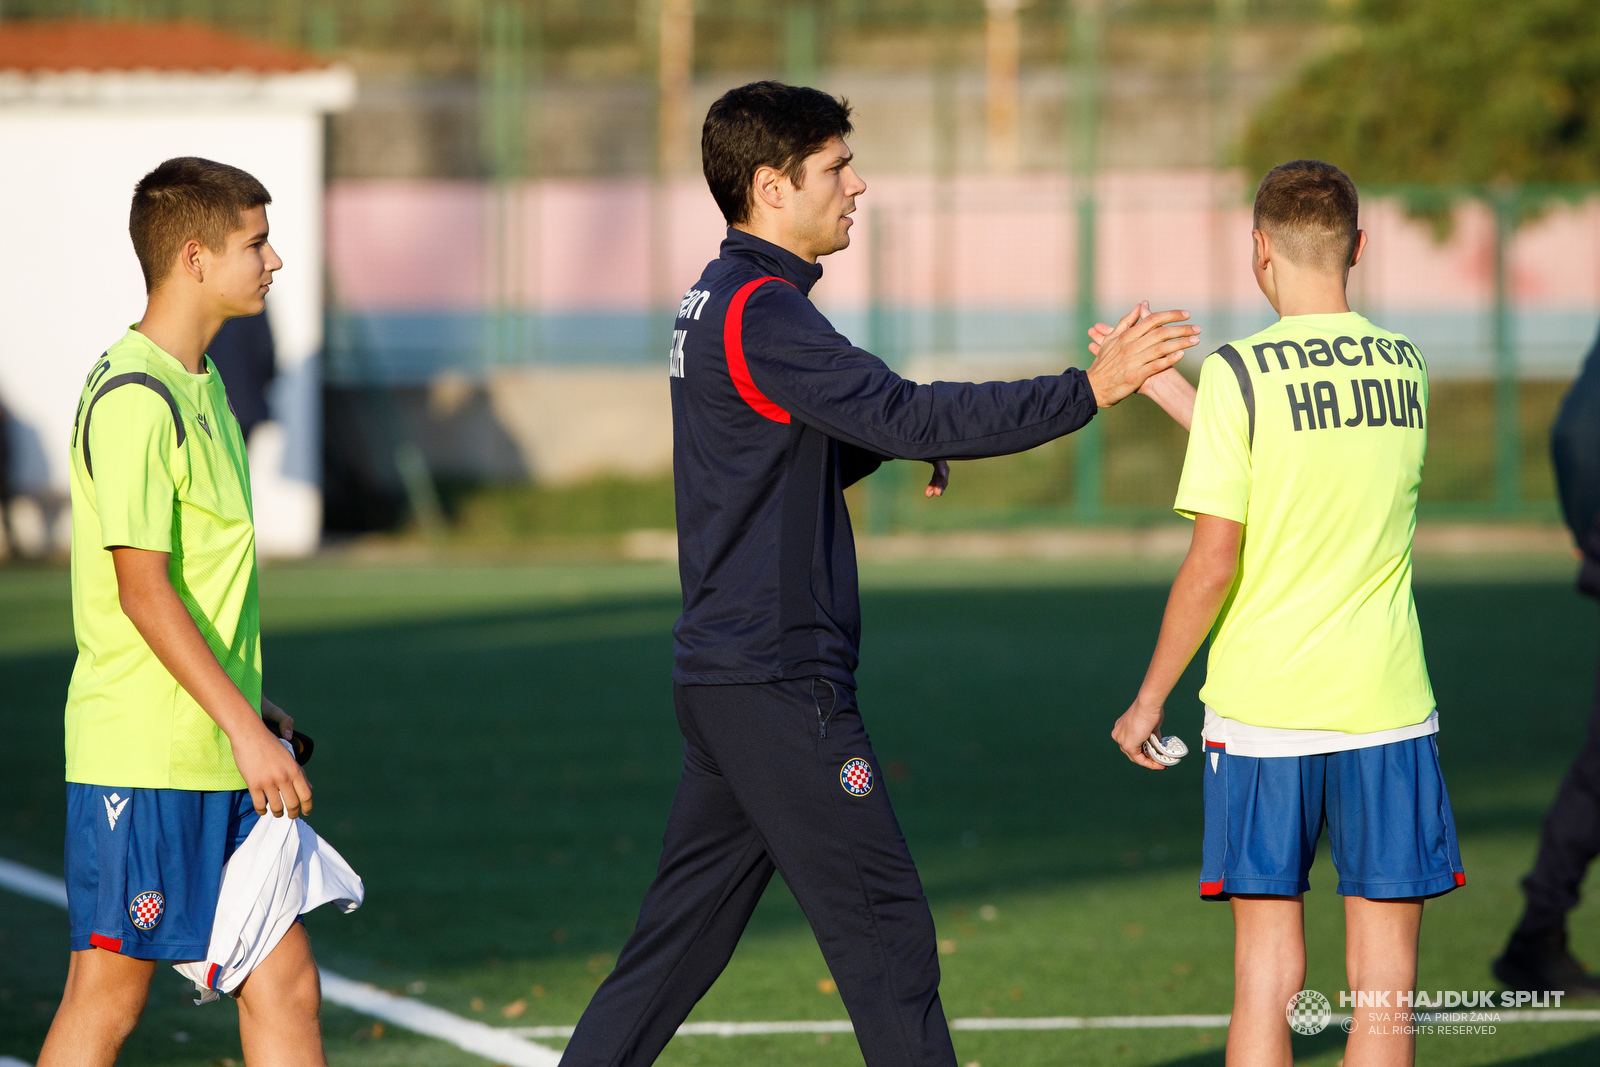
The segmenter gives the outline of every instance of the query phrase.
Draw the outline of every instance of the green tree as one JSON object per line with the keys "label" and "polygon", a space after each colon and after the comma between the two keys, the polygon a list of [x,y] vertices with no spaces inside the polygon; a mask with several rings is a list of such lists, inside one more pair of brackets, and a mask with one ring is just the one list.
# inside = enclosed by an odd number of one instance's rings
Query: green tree
{"label": "green tree", "polygon": [[1313,157],[1335,162],[1359,182],[1370,184],[1431,183],[1505,184],[1592,182],[1600,180],[1600,4],[1595,0],[1356,0],[1340,43],[1304,68],[1292,83],[1267,100],[1248,127],[1242,147],[1242,161],[1255,176],[1288,159]]}

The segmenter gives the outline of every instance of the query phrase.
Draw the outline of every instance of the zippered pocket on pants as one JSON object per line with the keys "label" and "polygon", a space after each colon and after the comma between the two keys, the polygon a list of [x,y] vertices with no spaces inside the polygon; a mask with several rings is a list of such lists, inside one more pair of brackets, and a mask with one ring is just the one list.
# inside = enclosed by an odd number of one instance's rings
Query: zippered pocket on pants
{"label": "zippered pocket on pants", "polygon": [[[837,692],[833,683],[826,678],[814,677],[811,681],[811,696],[816,709],[819,726],[819,739],[825,739],[827,735],[827,725],[837,708]],[[817,684],[820,682],[828,687],[830,698],[829,708],[825,712],[822,708],[817,693]]]}

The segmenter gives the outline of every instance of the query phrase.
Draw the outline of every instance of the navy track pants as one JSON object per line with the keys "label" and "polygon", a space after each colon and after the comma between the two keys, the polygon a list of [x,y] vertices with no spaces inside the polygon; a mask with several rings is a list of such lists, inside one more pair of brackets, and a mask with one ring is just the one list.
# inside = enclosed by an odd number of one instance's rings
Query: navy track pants
{"label": "navy track pants", "polygon": [[1580,902],[1580,888],[1591,864],[1600,853],[1600,678],[1597,678],[1593,709],[1591,713],[1586,740],[1570,766],[1545,817],[1535,865],[1522,882],[1527,906],[1518,929],[1528,936],[1538,936],[1565,929],[1567,916]]}
{"label": "navy track pants", "polygon": [[724,968],[774,871],[780,873],[800,904],[820,945],[869,1067],[953,1067],[956,1061],[941,1003],[935,927],[920,881],[886,793],[852,690],[819,678],[754,685],[674,686],[676,714],[686,741],[683,773],[669,817],[658,873],[644,900],[635,930],[586,1010],[562,1058],[563,1067],[630,1067],[651,1064]]}

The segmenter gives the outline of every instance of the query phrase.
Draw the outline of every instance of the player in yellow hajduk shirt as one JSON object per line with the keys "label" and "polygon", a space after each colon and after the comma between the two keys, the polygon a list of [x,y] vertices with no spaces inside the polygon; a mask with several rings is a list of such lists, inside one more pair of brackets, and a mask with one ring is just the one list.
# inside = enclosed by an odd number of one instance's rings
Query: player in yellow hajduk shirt
{"label": "player in yellow hajduk shirt", "polygon": [[1377,733],[1392,741],[1435,731],[1437,723],[1411,589],[1411,543],[1425,447],[1426,371],[1422,356],[1407,339],[1348,312],[1288,316],[1244,341],[1225,346],[1203,363],[1192,432],[1175,507],[1181,514],[1221,516],[1244,526],[1236,584],[1215,626],[1202,698],[1211,712],[1205,736],[1245,755],[1299,754],[1371,746]]}
{"label": "player in yellow hajduk shirt", "polygon": [[[268,242],[265,187],[242,170],[202,159],[178,158],[163,163],[137,183],[129,228],[150,297],[143,318],[89,367],[71,438],[73,606],[78,653],[65,713],[68,818],[65,853],[71,951],[65,992],[38,1060],[40,1067],[109,1066],[141,1015],[157,960],[206,959],[226,860],[265,812],[294,817],[311,810],[311,788],[282,738],[292,737],[292,720],[263,696],[251,490],[244,441],[206,348],[226,318],[259,313],[279,260]],[[317,970],[304,929],[296,924],[239,988],[240,1032],[247,1060],[322,1065]]]}
{"label": "player in yellow hajduk shirt", "polygon": [[228,677],[253,706],[260,708],[262,683],[253,524],[245,443],[229,408],[220,375],[208,364],[196,375],[132,327],[92,367],[83,390],[72,446],[74,620],[79,653],[66,704],[67,781],[151,789],[244,790],[225,732],[164,667],[121,606],[112,545],[170,554],[175,588]]}
{"label": "player in yellow hajduk shirt", "polygon": [[[1157,647],[1138,697],[1112,731],[1131,761],[1162,770],[1145,745],[1161,733],[1166,698],[1209,631],[1213,638],[1205,685],[1203,898],[1231,901],[1236,928],[1235,999],[1228,1040],[1228,1062],[1290,1065],[1290,1021],[1305,975],[1302,897],[1323,825],[1327,825],[1346,915],[1349,988],[1377,994],[1385,1012],[1404,1011],[1414,985],[1423,899],[1453,890],[1465,880],[1435,739],[1438,726],[1411,589],[1411,544],[1426,441],[1427,379],[1425,359],[1412,343],[1348,310],[1344,284],[1365,247],[1354,184],[1330,164],[1303,160],[1277,167],[1263,179],[1256,197],[1253,265],[1257,282],[1282,318],[1260,334],[1219,348],[1203,365],[1176,510],[1196,520],[1193,541],[1170,596]],[[1359,1000],[1345,1063],[1411,1063],[1415,1042],[1404,1025],[1381,1025]]]}

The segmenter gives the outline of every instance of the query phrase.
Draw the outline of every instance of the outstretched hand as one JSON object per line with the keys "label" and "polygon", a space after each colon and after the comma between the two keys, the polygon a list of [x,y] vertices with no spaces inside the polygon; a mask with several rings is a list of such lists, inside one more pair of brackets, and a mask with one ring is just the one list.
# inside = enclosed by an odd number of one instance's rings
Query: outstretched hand
{"label": "outstretched hand", "polygon": [[925,491],[925,498],[941,497],[948,485],[950,472],[948,460],[932,460],[933,472]]}
{"label": "outstretched hand", "polygon": [[1096,357],[1087,372],[1099,408],[1110,407],[1141,388],[1150,377],[1176,365],[1188,349],[1198,344],[1199,326],[1180,324],[1189,317],[1187,312],[1177,310],[1149,313],[1144,303],[1134,307],[1114,328],[1098,324],[1090,332],[1090,350]]}

